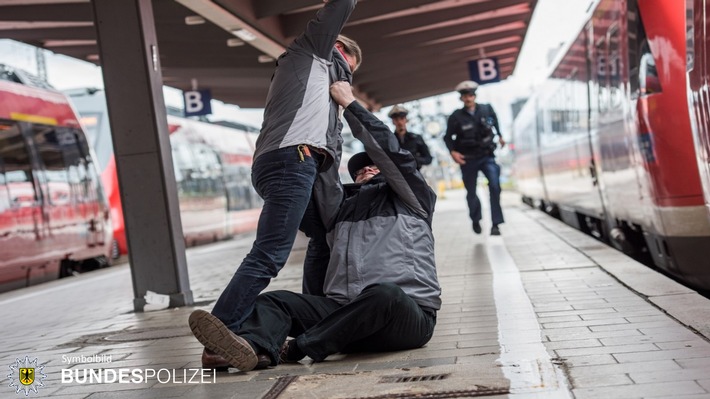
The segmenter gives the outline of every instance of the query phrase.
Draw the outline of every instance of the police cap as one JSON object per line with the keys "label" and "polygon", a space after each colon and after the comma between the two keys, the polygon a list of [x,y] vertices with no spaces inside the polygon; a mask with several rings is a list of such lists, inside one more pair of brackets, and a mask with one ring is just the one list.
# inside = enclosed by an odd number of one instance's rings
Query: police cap
{"label": "police cap", "polygon": [[479,85],[476,82],[468,80],[467,81],[463,81],[456,86],[455,90],[458,92],[462,95],[467,94],[471,94],[475,95]]}
{"label": "police cap", "polygon": [[389,111],[388,116],[391,118],[393,118],[402,116],[406,117],[408,114],[408,110],[401,105],[396,105]]}

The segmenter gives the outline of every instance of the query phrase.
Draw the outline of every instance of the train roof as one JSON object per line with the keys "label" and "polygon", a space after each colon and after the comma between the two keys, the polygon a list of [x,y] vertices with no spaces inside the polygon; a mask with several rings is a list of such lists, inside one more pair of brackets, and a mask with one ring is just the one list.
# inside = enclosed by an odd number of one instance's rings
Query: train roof
{"label": "train roof", "polygon": [[18,83],[32,87],[51,90],[56,90],[47,81],[22,69],[12,67],[4,64],[0,64],[0,80]]}
{"label": "train roof", "polygon": [[0,118],[24,122],[38,123],[48,125],[68,126],[77,127],[81,125],[67,97],[62,93],[49,86],[42,85],[40,80],[32,80],[30,75],[18,70],[3,67],[0,67]]}

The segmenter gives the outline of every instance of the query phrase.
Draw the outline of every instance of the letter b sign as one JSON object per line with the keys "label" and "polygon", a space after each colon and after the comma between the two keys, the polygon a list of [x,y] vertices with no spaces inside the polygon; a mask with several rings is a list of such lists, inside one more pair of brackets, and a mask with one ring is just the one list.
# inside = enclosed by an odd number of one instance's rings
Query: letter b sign
{"label": "letter b sign", "polygon": [[211,94],[210,90],[196,90],[192,91],[186,91],[183,93],[184,101],[184,110],[185,116],[198,116],[211,114]]}
{"label": "letter b sign", "polygon": [[468,64],[471,80],[481,84],[491,83],[500,81],[500,75],[499,66],[497,58],[483,58],[477,60],[469,61]]}

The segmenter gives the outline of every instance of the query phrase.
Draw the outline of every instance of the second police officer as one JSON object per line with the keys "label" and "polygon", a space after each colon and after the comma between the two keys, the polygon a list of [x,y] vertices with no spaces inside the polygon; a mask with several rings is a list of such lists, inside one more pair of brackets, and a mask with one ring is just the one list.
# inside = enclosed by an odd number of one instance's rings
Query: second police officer
{"label": "second police officer", "polygon": [[392,121],[395,127],[395,134],[398,139],[400,146],[413,154],[416,160],[417,165],[417,169],[421,169],[422,166],[431,164],[432,158],[428,147],[423,138],[419,134],[412,133],[407,130],[408,114],[408,110],[400,105],[395,105],[388,114]]}

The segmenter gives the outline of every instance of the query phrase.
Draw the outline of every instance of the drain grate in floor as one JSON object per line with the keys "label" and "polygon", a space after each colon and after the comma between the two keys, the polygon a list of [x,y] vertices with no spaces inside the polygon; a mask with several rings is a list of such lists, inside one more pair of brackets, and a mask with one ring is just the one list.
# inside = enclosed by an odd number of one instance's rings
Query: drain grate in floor
{"label": "drain grate in floor", "polygon": [[284,376],[280,377],[272,387],[261,399],[275,399],[288,388],[289,384],[290,384],[298,379],[298,376]]}
{"label": "drain grate in floor", "polygon": [[384,376],[380,378],[379,383],[404,383],[426,381],[436,381],[446,379],[451,374],[433,374],[431,375],[419,375],[411,376],[413,375],[397,376]]}
{"label": "drain grate in floor", "polygon": [[364,370],[336,373],[303,374],[294,379],[281,377],[274,384],[266,399],[307,399],[336,397],[346,399],[442,399],[482,397],[497,395],[504,395],[509,393],[510,384],[499,368],[490,364],[496,359],[492,356],[480,364],[489,368],[474,368],[469,364],[448,364],[416,367],[390,368],[375,370],[366,370],[368,363],[357,364]]}
{"label": "drain grate in floor", "polygon": [[510,390],[502,388],[491,388],[478,385],[476,389],[428,392],[418,393],[397,393],[372,396],[348,398],[346,399],[410,399],[414,398],[419,399],[449,399],[462,398],[481,397],[497,395],[508,394]]}

